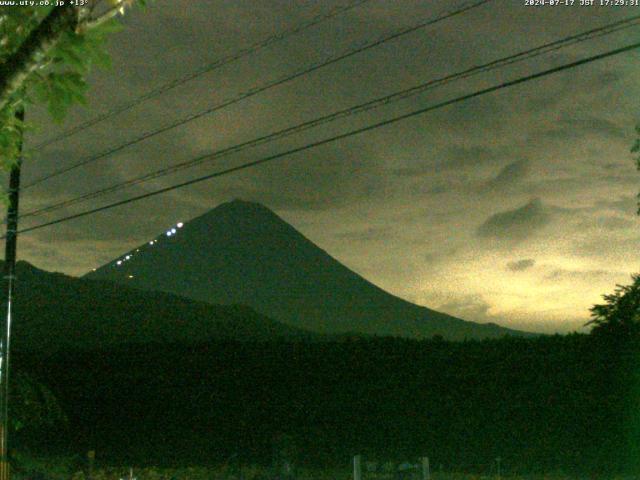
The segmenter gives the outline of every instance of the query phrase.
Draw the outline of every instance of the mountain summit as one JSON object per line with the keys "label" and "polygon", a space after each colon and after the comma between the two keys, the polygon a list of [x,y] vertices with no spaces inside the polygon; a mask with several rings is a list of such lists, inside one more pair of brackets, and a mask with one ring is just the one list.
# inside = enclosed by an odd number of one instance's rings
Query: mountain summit
{"label": "mountain summit", "polygon": [[266,207],[256,203],[235,200],[221,205],[185,224],[179,223],[161,235],[88,274],[86,278],[111,280],[142,289],[167,292],[210,303],[247,305],[261,313],[294,326],[324,333],[356,333],[424,338],[438,334],[448,339],[485,338],[524,333],[489,324],[481,324],[465,321],[406,301],[385,292],[340,263],[310,241]]}

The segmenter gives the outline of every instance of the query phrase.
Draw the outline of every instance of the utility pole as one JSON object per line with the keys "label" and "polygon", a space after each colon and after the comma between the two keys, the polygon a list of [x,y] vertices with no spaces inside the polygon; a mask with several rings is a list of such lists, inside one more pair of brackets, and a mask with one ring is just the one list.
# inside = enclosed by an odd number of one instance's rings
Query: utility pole
{"label": "utility pole", "polygon": [[422,457],[421,461],[422,465],[422,480],[431,480],[430,469],[429,458],[427,457]]}
{"label": "utility pole", "polygon": [[18,157],[11,167],[9,185],[9,201],[7,215],[7,226],[5,242],[5,254],[4,277],[6,288],[5,322],[1,329],[0,336],[0,480],[9,480],[8,436],[9,424],[8,412],[10,335],[12,318],[12,310],[17,244],[18,213],[23,140],[22,135],[22,123],[24,119],[24,108],[20,106],[15,115],[19,121],[20,137],[18,148]]}
{"label": "utility pole", "polygon": [[353,458],[353,480],[362,480],[362,470],[361,466],[362,460],[362,456],[360,455],[355,455]]}

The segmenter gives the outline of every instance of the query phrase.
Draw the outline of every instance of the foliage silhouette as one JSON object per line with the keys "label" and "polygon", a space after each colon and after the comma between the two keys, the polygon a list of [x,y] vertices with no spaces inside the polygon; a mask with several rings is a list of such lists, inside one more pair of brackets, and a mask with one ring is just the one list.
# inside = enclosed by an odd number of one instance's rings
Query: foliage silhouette
{"label": "foliage silhouette", "polygon": [[640,275],[637,274],[632,276],[632,283],[626,286],[618,285],[614,293],[603,296],[605,303],[596,305],[591,308],[592,320],[586,324],[593,324],[592,334],[604,336],[613,336],[629,340],[637,340],[640,335]]}

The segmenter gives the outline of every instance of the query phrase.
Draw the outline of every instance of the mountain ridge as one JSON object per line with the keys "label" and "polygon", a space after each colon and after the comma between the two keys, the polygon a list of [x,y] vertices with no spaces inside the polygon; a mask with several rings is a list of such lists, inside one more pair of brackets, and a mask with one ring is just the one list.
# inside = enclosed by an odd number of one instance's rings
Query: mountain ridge
{"label": "mountain ridge", "polygon": [[240,340],[257,341],[281,339],[313,339],[318,336],[259,314],[249,307],[240,305],[212,305],[164,292],[150,292],[102,280],[89,280],[41,270],[22,260],[17,265],[17,280],[15,285],[14,308],[15,320],[12,325],[12,345],[19,350],[55,350],[69,348],[107,348],[113,345],[180,342],[188,344],[205,340]]}

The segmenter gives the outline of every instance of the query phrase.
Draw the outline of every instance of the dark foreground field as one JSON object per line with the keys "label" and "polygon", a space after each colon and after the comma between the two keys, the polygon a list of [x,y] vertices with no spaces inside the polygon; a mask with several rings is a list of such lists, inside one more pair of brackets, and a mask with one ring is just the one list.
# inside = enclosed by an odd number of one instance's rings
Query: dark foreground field
{"label": "dark foreground field", "polygon": [[191,465],[214,467],[233,457],[238,465],[270,465],[278,458],[288,458],[301,468],[319,472],[347,469],[354,453],[384,461],[430,457],[434,472],[460,471],[482,476],[492,472],[486,466],[501,456],[503,475],[543,474],[612,475],[638,471],[639,422],[638,355],[637,342],[580,335],[509,339],[475,342],[418,341],[387,338],[355,338],[329,342],[221,342],[185,345],[130,345],[104,350],[68,351],[49,354],[22,352],[15,355],[15,365],[49,387],[66,413],[67,421],[36,431],[23,430],[14,437],[16,445],[39,453],[83,456],[89,450],[96,450],[96,466],[179,468]]}
{"label": "dark foreground field", "polygon": [[[133,470],[134,479],[139,480],[270,480],[274,478],[269,470],[263,467],[251,466],[243,466],[241,473],[233,472],[226,466],[219,467],[194,467],[174,469],[165,469],[151,467]],[[506,480],[577,480],[585,477],[560,474],[504,476],[500,477],[494,476],[440,472],[431,474],[431,480],[498,480],[502,477]],[[348,468],[336,468],[332,469],[300,469],[292,480],[353,480],[353,472]],[[130,469],[122,467],[95,471],[91,478],[95,480],[128,480]],[[604,480],[635,480],[637,476],[611,475],[592,477]],[[388,476],[368,476],[364,475],[362,480],[394,480],[398,477]],[[87,480],[87,475],[82,472],[78,472],[72,476],[72,480]],[[408,480],[419,480],[419,477],[405,479]],[[60,480],[65,479],[70,477],[60,477]]]}

